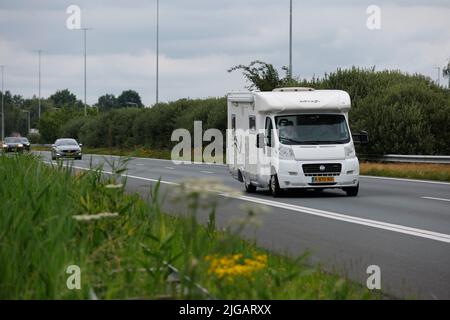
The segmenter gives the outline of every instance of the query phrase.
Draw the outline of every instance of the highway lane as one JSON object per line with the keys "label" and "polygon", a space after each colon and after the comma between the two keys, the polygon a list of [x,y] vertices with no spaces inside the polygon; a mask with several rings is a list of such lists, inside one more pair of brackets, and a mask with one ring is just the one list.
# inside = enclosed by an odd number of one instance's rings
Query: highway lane
{"label": "highway lane", "polygon": [[[382,290],[397,297],[408,297],[450,299],[450,201],[450,184],[362,177],[360,195],[355,198],[348,197],[340,190],[317,193],[290,193],[281,198],[274,199],[265,191],[230,198],[222,204],[218,213],[219,226],[226,225],[231,220],[244,215],[243,204],[265,204],[271,209],[268,213],[261,209],[262,226],[256,230],[247,230],[245,236],[251,238],[256,237],[259,244],[270,249],[300,255],[307,249],[311,252],[310,263],[319,263],[327,270],[334,270],[362,283],[367,280],[366,267],[373,264],[380,266],[382,274]],[[230,177],[225,166],[198,164],[175,165],[170,161],[151,159],[133,158],[128,165],[128,187],[132,190],[148,193],[148,185],[161,178],[169,188],[186,179],[212,178],[235,190],[243,190],[242,185]],[[73,162],[75,166],[89,168],[89,157],[85,156],[85,160]],[[92,156],[93,165],[104,162],[104,156]],[[183,209],[181,203],[173,207],[173,211]],[[49,153],[43,153],[44,157],[49,161]],[[171,189],[165,189],[169,194]]]}

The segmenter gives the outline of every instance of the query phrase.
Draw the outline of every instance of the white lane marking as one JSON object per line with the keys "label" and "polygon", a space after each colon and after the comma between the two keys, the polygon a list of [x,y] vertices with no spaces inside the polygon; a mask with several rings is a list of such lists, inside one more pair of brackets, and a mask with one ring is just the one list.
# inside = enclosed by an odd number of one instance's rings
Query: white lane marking
{"label": "white lane marking", "polygon": [[146,164],[136,163],[138,164],[134,164],[137,166],[144,166]]}
{"label": "white lane marking", "polygon": [[450,243],[450,235],[416,228],[408,227],[400,225],[378,221],[364,218],[360,218],[332,212],[294,205],[286,203],[268,200],[245,196],[240,196],[236,198],[244,200],[280,208],[323,217],[367,226],[396,232],[433,240]]}
{"label": "white lane marking", "polygon": [[434,200],[443,201],[450,202],[450,199],[440,198],[431,197],[427,197],[423,196],[425,197],[420,197],[424,199]]}
{"label": "white lane marking", "polygon": [[[386,230],[418,237],[442,242],[446,243],[450,243],[450,235],[431,231],[417,228],[410,227],[389,223],[363,218],[356,217],[328,211],[294,205],[292,204],[246,196],[236,196],[224,193],[219,193],[219,195],[229,198],[252,202],[269,206],[293,211],[345,222]],[[160,183],[177,186],[181,184],[178,183],[161,180],[129,175],[125,174],[121,176],[142,180],[154,182],[160,181]],[[93,170],[88,168],[72,166],[75,168],[85,170]],[[106,174],[111,174],[113,172],[101,171]]]}
{"label": "white lane marking", "polygon": [[174,168],[172,167],[165,167],[165,168],[170,170],[174,170]]}
{"label": "white lane marking", "polygon": [[448,182],[436,181],[425,180],[413,179],[399,178],[375,176],[360,175],[360,177],[372,179],[378,179],[389,180],[400,181],[411,182],[420,183],[437,184],[446,185],[450,186],[450,183]]}
{"label": "white lane marking", "polygon": [[208,171],[200,171],[201,173],[210,174],[214,174],[214,172]]}

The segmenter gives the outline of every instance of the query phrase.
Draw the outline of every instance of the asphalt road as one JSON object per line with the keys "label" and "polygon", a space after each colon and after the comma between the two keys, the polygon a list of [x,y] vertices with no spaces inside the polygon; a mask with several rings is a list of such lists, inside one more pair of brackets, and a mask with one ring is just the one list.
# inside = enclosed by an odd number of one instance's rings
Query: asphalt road
{"label": "asphalt road", "polygon": [[[381,270],[381,287],[384,292],[398,298],[450,299],[450,183],[444,183],[361,176],[359,197],[346,197],[344,191],[334,190],[320,192],[291,192],[280,198],[273,198],[264,190],[251,194],[244,193],[242,184],[230,177],[226,166],[202,164],[190,164],[176,165],[166,160],[132,158],[127,167],[127,188],[148,195],[149,185],[160,179],[167,206],[174,212],[182,210],[184,204],[170,199],[176,185],[188,179],[193,179],[201,183],[202,179],[213,179],[238,192],[230,194],[217,194],[223,200],[217,213],[218,226],[225,226],[245,216],[249,205],[257,212],[261,225],[257,228],[247,228],[242,236],[256,239],[258,244],[271,250],[290,254],[294,256],[302,255],[306,250],[310,252],[309,262],[313,264],[319,263],[324,269],[337,272],[365,285],[368,276],[366,267],[377,264]],[[84,155],[84,160],[72,162],[74,167],[84,168],[104,162],[105,158],[116,161],[119,157]],[[42,152],[45,161],[50,162],[49,152]],[[109,165],[105,164],[105,174],[110,171]]]}

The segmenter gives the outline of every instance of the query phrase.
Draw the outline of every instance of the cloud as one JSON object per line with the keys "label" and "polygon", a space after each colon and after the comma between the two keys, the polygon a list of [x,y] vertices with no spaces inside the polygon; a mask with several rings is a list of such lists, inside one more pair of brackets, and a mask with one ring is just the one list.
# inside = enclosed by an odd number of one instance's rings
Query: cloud
{"label": "cloud", "polygon": [[[160,97],[163,101],[186,97],[224,96],[231,89],[243,89],[245,82],[239,73],[226,73],[228,67],[258,59],[272,63],[279,68],[288,63],[288,3],[265,0],[189,1],[161,1],[160,46]],[[320,76],[339,67],[355,66],[399,69],[412,73],[418,72],[436,78],[435,65],[443,66],[450,55],[450,7],[448,1],[376,1],[382,11],[382,30],[372,32],[366,28],[366,8],[372,1],[350,1],[340,2],[324,0],[305,4],[294,0],[294,74],[304,77]],[[7,89],[28,97],[37,93],[37,54],[32,50],[43,49],[43,95],[47,96],[58,89],[68,88],[81,98],[83,94],[83,40],[81,32],[66,30],[66,7],[73,1],[19,1],[0,3],[0,64],[6,64]],[[119,94],[124,89],[138,90],[147,106],[155,101],[155,1],[136,0],[131,3],[120,1],[96,1],[78,0],[82,13],[82,24],[93,28],[88,34],[88,103],[95,103],[99,95],[107,93]]]}

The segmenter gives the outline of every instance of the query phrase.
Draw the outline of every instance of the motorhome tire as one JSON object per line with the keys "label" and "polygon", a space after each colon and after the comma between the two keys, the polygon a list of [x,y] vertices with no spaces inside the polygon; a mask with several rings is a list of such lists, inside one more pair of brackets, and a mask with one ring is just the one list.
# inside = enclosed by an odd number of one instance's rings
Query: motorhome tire
{"label": "motorhome tire", "polygon": [[247,182],[247,180],[244,175],[242,175],[243,183],[245,187],[245,189],[248,193],[252,193],[256,191],[256,186],[252,185],[251,182]]}
{"label": "motorhome tire", "polygon": [[358,195],[359,187],[359,183],[357,186],[353,187],[348,187],[344,188],[345,193],[346,191],[347,196],[349,196],[354,197]]}
{"label": "motorhome tire", "polygon": [[271,194],[275,197],[280,196],[282,193],[282,189],[280,188],[278,179],[277,174],[273,174],[271,177],[270,182],[270,188]]}

